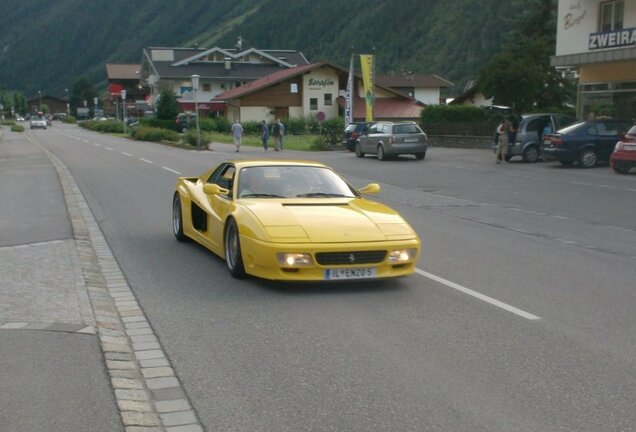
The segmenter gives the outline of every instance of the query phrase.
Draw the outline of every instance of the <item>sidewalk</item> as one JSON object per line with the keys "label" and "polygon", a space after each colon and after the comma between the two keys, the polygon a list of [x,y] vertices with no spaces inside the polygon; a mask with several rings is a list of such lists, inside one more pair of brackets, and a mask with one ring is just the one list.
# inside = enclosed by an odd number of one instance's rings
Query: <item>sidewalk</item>
{"label": "sidewalk", "polygon": [[0,370],[0,430],[10,432],[35,431],[60,432],[110,431],[141,432],[202,432],[202,427],[158,340],[119,268],[75,181],[62,162],[28,133],[12,133],[4,129],[0,138],[0,310],[0,356],[3,366]]}

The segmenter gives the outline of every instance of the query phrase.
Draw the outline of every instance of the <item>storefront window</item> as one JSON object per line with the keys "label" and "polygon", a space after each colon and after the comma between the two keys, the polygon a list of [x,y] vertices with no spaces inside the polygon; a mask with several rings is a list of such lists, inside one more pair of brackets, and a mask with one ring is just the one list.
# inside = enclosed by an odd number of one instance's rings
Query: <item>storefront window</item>
{"label": "storefront window", "polygon": [[[636,120],[636,90],[602,91],[587,92],[581,88],[581,92],[579,98],[579,115],[583,118],[588,118],[591,116],[609,116],[621,119],[632,120]],[[628,87],[625,84],[621,87]]]}

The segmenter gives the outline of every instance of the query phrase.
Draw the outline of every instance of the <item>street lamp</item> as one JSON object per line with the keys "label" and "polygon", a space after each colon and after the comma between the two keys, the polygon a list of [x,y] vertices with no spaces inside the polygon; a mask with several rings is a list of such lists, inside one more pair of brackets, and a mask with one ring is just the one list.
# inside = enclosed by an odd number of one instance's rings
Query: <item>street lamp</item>
{"label": "street lamp", "polygon": [[194,73],[191,77],[191,81],[194,94],[195,110],[196,120],[197,142],[197,150],[201,150],[200,146],[201,146],[200,134],[199,117],[198,107],[197,92],[199,84],[199,80],[200,76]]}
{"label": "street lamp", "polygon": [[66,112],[67,116],[70,116],[70,102],[68,93],[68,89],[66,88],[65,87],[66,101]]}
{"label": "street lamp", "polygon": [[39,98],[38,112],[42,110],[42,106],[41,97],[42,93],[39,89],[38,92],[38,100]]}
{"label": "street lamp", "polygon": [[121,94],[123,109],[124,130],[124,134],[126,134],[126,90],[124,89],[125,90],[121,90]]}
{"label": "street lamp", "polygon": [[94,117],[98,116],[97,115],[98,105],[98,98],[96,97],[94,97]]}

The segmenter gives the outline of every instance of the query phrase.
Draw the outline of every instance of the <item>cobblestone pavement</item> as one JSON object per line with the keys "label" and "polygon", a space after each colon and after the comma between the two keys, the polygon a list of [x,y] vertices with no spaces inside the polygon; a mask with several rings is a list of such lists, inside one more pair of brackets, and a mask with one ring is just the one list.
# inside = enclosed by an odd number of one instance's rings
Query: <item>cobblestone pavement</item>
{"label": "cobblestone pavement", "polygon": [[203,428],[158,340],[125,279],[82,194],[67,168],[58,158],[27,135],[27,139],[44,152],[55,167],[61,183],[74,235],[72,240],[57,240],[0,248],[0,331],[40,330],[91,333],[98,337],[115,400],[126,432],[202,432]]}

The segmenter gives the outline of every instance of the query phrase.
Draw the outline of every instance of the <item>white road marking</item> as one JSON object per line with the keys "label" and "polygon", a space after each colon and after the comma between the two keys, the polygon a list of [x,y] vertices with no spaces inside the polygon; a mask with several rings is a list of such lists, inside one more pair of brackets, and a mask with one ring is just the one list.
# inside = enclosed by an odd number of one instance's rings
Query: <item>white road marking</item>
{"label": "white road marking", "polygon": [[85,144],[91,143],[87,140],[82,140],[82,142],[87,143]]}
{"label": "white road marking", "polygon": [[101,145],[97,143],[93,143],[93,145],[97,147],[101,147]]}
{"label": "white road marking", "polygon": [[104,147],[105,149],[110,151],[114,151],[114,149],[109,147]]}
{"label": "white road marking", "polygon": [[153,164],[153,162],[149,160],[143,158],[139,158],[140,160],[150,164]]}
{"label": "white road marking", "polygon": [[571,184],[601,188],[611,189],[624,191],[635,192],[636,192],[636,189],[620,187],[610,186],[609,185],[597,184],[588,183],[575,181],[570,181]]}
{"label": "white road marking", "polygon": [[449,287],[488,303],[529,320],[540,320],[541,318],[517,308],[485,295],[435,275],[417,268],[416,267],[415,272],[423,276]]}
{"label": "white road marking", "polygon": [[162,167],[163,169],[176,174],[178,175],[182,174],[181,173],[177,171],[167,167],[164,166]]}
{"label": "white road marking", "polygon": [[131,154],[126,152],[121,152],[121,154],[129,157],[133,157],[134,155]]}

